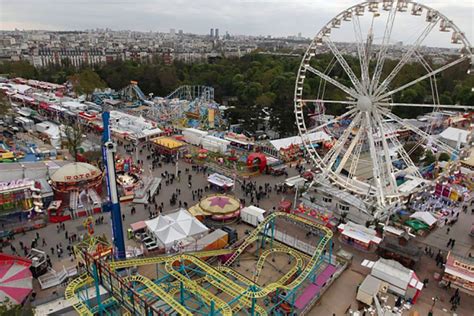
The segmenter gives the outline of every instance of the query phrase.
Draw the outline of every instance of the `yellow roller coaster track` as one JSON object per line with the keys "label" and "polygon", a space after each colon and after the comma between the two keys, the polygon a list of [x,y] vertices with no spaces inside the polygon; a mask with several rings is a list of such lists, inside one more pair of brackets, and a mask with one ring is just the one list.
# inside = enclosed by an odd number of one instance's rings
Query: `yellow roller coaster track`
{"label": "yellow roller coaster track", "polygon": [[[319,261],[323,251],[333,235],[329,228],[293,214],[276,212],[265,218],[236,249],[228,249],[181,254],[167,255],[155,257],[111,262],[110,267],[115,269],[152,264],[165,263],[165,270],[177,280],[183,283],[184,288],[189,292],[196,293],[208,304],[215,304],[216,311],[226,316],[241,309],[242,305],[251,306],[253,300],[266,297],[278,289],[290,290],[300,285],[314,270]],[[266,257],[275,251],[291,254],[297,261],[287,274],[277,281],[262,288],[256,285],[250,285],[246,288],[239,285],[223,274],[230,271],[229,267],[244,250],[258,239],[259,235],[263,232],[268,224],[278,217],[284,217],[307,225],[324,233],[311,258],[295,250],[275,241],[276,249],[265,250],[257,265],[257,275],[261,272]],[[181,261],[187,264],[191,263],[200,268],[205,274],[206,281],[218,288],[231,297],[240,297],[233,309],[224,301],[201,286],[199,282],[190,279],[175,269],[173,263],[177,261]],[[137,280],[145,285],[150,291],[158,296],[170,306],[179,312],[184,314],[182,310],[183,306],[177,302],[171,294],[165,292],[149,279],[137,275]],[[232,253],[231,257],[227,260],[224,267],[216,268],[198,258],[217,256]],[[84,304],[75,303],[75,309],[82,315],[92,315]],[[73,297],[74,291],[83,284],[85,280],[79,281],[73,280],[69,294],[69,298]],[[258,305],[253,304],[256,312],[262,315],[266,315],[266,311]],[[246,278],[237,276],[237,272],[230,274],[245,284],[250,284]],[[302,257],[308,261],[304,269],[302,269]],[[296,273],[296,278],[288,284],[284,284]]]}
{"label": "yellow roller coaster track", "polygon": [[274,253],[283,253],[291,255],[296,261],[296,264],[281,278],[277,282],[281,284],[285,284],[298,270],[302,270],[303,266],[303,259],[298,252],[291,248],[284,246],[280,246],[276,248],[267,249],[260,254],[259,259],[257,263],[256,271],[254,277],[256,283],[259,277],[268,256]]}
{"label": "yellow roller coaster track", "polygon": [[[115,269],[127,268],[130,267],[147,265],[156,264],[167,262],[171,260],[178,260],[180,255],[181,254],[174,254],[170,255],[165,255],[153,257],[149,257],[136,259],[132,259],[120,261],[113,261],[109,263],[110,268]],[[208,257],[212,257],[231,253],[235,250],[231,249],[220,249],[218,250],[205,251],[197,252],[188,253],[201,258]]]}
{"label": "yellow roller coaster track", "polygon": [[92,316],[94,315],[78,296],[77,294],[77,290],[84,286],[92,283],[93,279],[89,276],[87,274],[83,274],[72,281],[68,284],[65,290],[65,298],[71,303],[73,307],[79,315],[84,316]]}
{"label": "yellow roller coaster track", "polygon": [[189,291],[193,292],[200,296],[204,301],[205,303],[209,305],[213,302],[218,310],[220,311],[222,315],[227,316],[232,315],[232,310],[227,303],[218,297],[214,295],[202,287],[201,287],[199,283],[194,280],[191,280],[187,278],[182,274],[173,268],[172,264],[168,263],[165,266],[166,271],[171,275],[183,283],[184,288]]}
{"label": "yellow roller coaster track", "polygon": [[182,315],[192,316],[193,314],[190,312],[183,306],[174,299],[174,297],[162,289],[149,279],[143,276],[139,275],[134,275],[125,278],[124,281],[129,282],[137,282],[142,284],[148,288],[152,292],[163,300],[168,305],[176,311]]}

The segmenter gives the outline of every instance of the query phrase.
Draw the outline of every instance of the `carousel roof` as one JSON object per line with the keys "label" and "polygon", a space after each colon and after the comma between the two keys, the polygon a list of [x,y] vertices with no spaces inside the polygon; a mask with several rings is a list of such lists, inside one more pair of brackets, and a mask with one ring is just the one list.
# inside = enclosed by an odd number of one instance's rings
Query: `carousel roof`
{"label": "carousel roof", "polygon": [[75,162],[66,165],[60,168],[51,176],[51,180],[55,182],[77,182],[81,181],[94,179],[101,175],[102,173],[98,168],[92,165],[85,163],[79,162]]}
{"label": "carousel roof", "polygon": [[1,253],[0,256],[0,303],[4,303],[5,299],[14,304],[21,304],[32,290],[32,274],[29,268],[31,264],[31,261],[27,259]]}
{"label": "carousel roof", "polygon": [[216,214],[223,215],[236,212],[240,209],[240,201],[232,196],[226,195],[222,195],[216,194],[218,195],[211,195],[204,198],[200,201],[199,206],[202,210],[204,214],[214,215]]}

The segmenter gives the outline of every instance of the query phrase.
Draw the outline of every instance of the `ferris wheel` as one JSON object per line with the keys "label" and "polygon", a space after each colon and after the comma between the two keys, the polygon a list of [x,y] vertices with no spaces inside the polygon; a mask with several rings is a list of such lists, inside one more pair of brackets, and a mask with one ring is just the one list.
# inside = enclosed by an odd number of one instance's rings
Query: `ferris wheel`
{"label": "ferris wheel", "polygon": [[[417,137],[418,146],[430,146],[450,154],[456,149],[431,135],[430,127],[424,130],[392,113],[393,107],[433,108],[437,111],[445,109],[472,110],[474,106],[440,104],[437,81],[444,72],[455,66],[466,68],[472,67],[472,56],[471,47],[463,32],[449,19],[441,13],[425,5],[410,1],[383,0],[362,2],[343,11],[325,25],[314,38],[303,57],[298,71],[295,88],[295,107],[296,123],[304,145],[315,166],[321,169],[318,179],[358,196],[375,210],[374,218],[399,200],[404,192],[400,191],[396,177],[408,175],[421,178],[421,174],[399,139],[400,129],[409,131]],[[404,92],[421,84],[425,85],[431,93],[424,96],[422,102],[402,103],[400,99]],[[327,132],[335,139],[330,149],[322,150],[313,145],[311,135],[320,132]],[[324,121],[311,119],[312,113],[317,113],[323,107],[328,114],[332,108],[340,111],[336,117]],[[411,74],[403,78],[399,76],[406,65],[415,63],[424,72],[416,77]],[[430,43],[451,48],[438,54],[428,50]],[[395,42],[403,38],[404,44]],[[324,59],[322,53],[331,56]],[[437,56],[436,63],[431,56]]]}

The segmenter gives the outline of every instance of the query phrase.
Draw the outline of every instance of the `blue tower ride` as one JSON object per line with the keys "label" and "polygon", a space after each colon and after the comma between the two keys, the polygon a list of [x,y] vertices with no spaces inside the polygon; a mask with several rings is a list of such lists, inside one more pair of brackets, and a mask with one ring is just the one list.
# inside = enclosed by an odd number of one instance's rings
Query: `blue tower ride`
{"label": "blue tower ride", "polygon": [[102,156],[106,172],[106,179],[109,202],[109,209],[111,210],[112,226],[113,236],[114,252],[116,259],[125,259],[126,257],[124,238],[120,202],[118,196],[116,180],[115,159],[116,145],[112,140],[110,136],[110,127],[109,125],[110,113],[105,109],[102,114],[103,125],[102,146]]}

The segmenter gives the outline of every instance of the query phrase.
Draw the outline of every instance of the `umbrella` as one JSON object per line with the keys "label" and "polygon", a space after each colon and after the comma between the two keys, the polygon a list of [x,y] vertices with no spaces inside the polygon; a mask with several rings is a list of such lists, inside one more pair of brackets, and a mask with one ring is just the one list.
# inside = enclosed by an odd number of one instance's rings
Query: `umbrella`
{"label": "umbrella", "polygon": [[32,261],[22,258],[4,254],[0,254],[0,302],[4,302],[6,299],[15,304],[21,304],[32,291],[32,274],[29,268]]}

